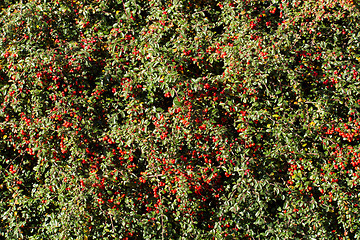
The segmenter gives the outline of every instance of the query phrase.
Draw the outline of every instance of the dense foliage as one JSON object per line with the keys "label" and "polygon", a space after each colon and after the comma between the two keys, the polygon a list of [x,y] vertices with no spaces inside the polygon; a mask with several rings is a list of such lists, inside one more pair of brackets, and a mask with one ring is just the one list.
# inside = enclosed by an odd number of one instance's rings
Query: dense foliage
{"label": "dense foliage", "polygon": [[360,94],[359,67],[360,13],[357,4],[347,0],[298,1],[294,0],[223,0],[162,0],[5,0],[0,3],[0,219],[0,236],[10,239],[287,239],[359,239],[360,156],[359,115]]}

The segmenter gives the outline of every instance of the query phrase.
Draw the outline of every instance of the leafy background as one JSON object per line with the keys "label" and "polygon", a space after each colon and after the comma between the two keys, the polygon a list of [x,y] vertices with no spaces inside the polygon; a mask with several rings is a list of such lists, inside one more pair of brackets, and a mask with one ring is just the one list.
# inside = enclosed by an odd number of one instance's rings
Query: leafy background
{"label": "leafy background", "polygon": [[354,1],[250,1],[174,0],[170,1],[104,0],[29,0],[0,2],[0,84],[1,88],[0,135],[0,209],[1,213],[0,236],[10,239],[191,239],[359,239],[359,121],[359,8]]}

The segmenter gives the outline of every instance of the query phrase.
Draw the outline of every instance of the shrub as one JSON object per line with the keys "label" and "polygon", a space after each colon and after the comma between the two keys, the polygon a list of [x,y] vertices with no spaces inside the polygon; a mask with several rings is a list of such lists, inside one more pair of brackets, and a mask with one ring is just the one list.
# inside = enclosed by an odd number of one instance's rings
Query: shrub
{"label": "shrub", "polygon": [[201,0],[192,1],[78,0],[14,0],[1,2],[0,35],[0,84],[1,88],[0,135],[0,209],[1,213],[0,236],[10,239],[212,239],[352,239],[359,238],[359,123],[359,8],[353,1],[276,1],[223,1]]}

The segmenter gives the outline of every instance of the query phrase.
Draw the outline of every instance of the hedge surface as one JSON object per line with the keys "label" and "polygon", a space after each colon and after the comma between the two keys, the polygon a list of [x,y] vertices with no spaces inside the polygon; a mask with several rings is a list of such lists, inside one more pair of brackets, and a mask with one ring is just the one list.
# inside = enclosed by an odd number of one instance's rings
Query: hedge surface
{"label": "hedge surface", "polygon": [[294,0],[223,0],[162,0],[5,0],[0,3],[0,219],[0,237],[11,239],[360,239],[359,199],[360,125],[359,39],[360,9],[355,1],[343,0],[300,1]]}

